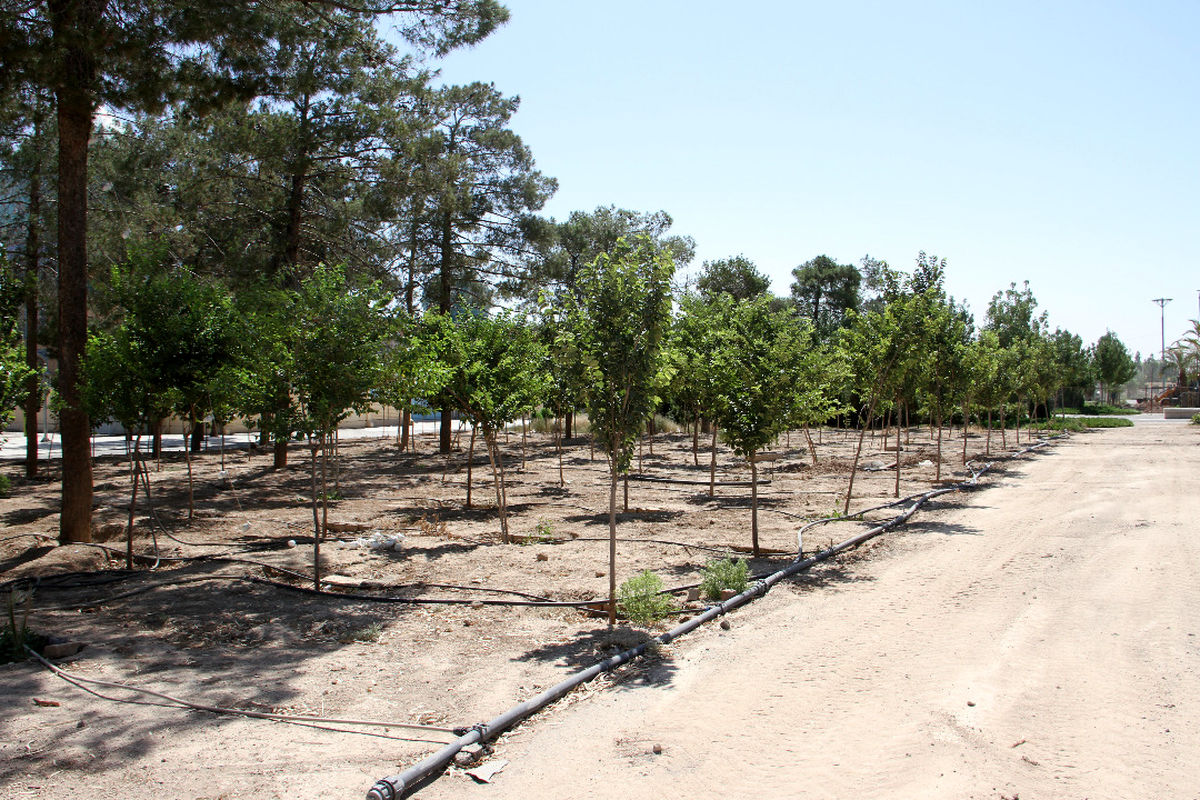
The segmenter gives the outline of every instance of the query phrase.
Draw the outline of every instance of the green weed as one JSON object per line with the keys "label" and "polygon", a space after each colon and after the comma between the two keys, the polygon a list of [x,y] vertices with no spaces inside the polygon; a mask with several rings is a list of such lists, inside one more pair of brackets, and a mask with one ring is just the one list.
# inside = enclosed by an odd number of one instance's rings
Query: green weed
{"label": "green weed", "polygon": [[747,588],[749,580],[749,572],[748,563],[744,560],[710,560],[704,569],[700,588],[703,596],[709,600],[720,600],[722,591],[727,589],[739,594]]}
{"label": "green weed", "polygon": [[669,595],[662,594],[664,585],[660,577],[651,571],[647,570],[623,583],[618,589],[617,608],[620,614],[635,624],[646,625],[659,621],[677,609],[675,602]]}

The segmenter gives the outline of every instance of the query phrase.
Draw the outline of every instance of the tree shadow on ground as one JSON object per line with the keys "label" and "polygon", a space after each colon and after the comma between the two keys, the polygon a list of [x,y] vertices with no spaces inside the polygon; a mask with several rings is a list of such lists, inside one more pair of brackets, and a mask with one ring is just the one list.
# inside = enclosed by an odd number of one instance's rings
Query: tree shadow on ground
{"label": "tree shadow on ground", "polygon": [[[633,509],[629,511],[617,511],[616,518],[618,524],[628,521],[638,521],[658,523],[663,523],[678,519],[687,512],[680,510]],[[565,517],[567,522],[589,525],[608,525],[608,512],[603,513],[574,515]]]}
{"label": "tree shadow on ground", "polygon": [[[391,619],[410,610],[404,606],[374,604],[315,595],[239,580],[212,562],[200,562],[167,573],[147,571],[120,575],[121,580],[58,580],[40,584],[29,626],[38,633],[62,635],[88,644],[66,671],[125,682],[210,705],[261,711],[289,707],[306,692],[297,679],[300,664],[367,640]],[[126,769],[131,760],[152,756],[163,740],[164,725],[174,734],[200,729],[206,737],[226,738],[238,718],[170,709],[141,712],[136,705],[96,704],[84,690],[68,684],[32,660],[0,667],[0,694],[12,702],[0,703],[0,730],[14,730],[18,719],[34,713],[46,716],[25,753],[0,760],[0,784],[14,780],[37,780],[62,771],[90,774]],[[105,687],[102,694],[157,704],[157,699]],[[39,707],[33,698],[49,698],[62,706]],[[96,624],[95,614],[103,615],[103,624]]]}
{"label": "tree shadow on ground", "polygon": [[[652,633],[620,624],[617,628],[599,627],[581,632],[570,641],[543,645],[532,649],[516,657],[517,661],[536,660],[554,663],[569,668],[574,672],[585,669],[630,649],[649,642],[655,637]],[[644,655],[613,671],[613,683],[618,688],[664,685],[672,680],[677,668],[670,653],[651,643]]]}

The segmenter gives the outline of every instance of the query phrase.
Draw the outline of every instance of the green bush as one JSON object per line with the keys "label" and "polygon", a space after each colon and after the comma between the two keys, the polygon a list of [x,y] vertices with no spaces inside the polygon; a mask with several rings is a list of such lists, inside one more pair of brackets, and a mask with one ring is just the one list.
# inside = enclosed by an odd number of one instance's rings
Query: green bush
{"label": "green bush", "polygon": [[749,573],[748,563],[744,560],[710,560],[704,569],[700,588],[703,596],[709,600],[719,600],[723,590],[730,589],[740,594],[748,587]]}
{"label": "green bush", "polygon": [[1132,420],[1122,418],[1106,417],[1098,417],[1094,418],[1089,418],[1083,421],[1088,428],[1114,428],[1133,427],[1134,424]]}
{"label": "green bush", "polygon": [[660,577],[648,570],[622,583],[618,590],[617,597],[617,610],[624,617],[637,624],[645,625],[661,620],[676,609],[675,601],[668,595],[662,594],[664,585]]}
{"label": "green bush", "polygon": [[9,496],[11,489],[11,483],[10,478],[6,475],[0,474],[0,498],[5,498]]}
{"label": "green bush", "polygon": [[1136,409],[1123,406],[1118,406],[1102,403],[1085,403],[1082,409],[1078,410],[1080,414],[1091,416],[1104,415],[1131,415],[1139,413]]}
{"label": "green bush", "polygon": [[1196,413],[1198,414],[1193,415],[1191,419],[1191,424],[1200,425],[1200,413]]}

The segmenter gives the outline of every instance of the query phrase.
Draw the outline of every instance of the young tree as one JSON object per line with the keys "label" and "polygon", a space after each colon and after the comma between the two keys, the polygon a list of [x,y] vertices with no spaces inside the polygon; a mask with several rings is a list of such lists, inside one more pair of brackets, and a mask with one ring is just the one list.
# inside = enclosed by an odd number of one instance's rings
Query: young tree
{"label": "young tree", "polygon": [[1136,371],[1133,361],[1124,345],[1114,333],[1108,331],[1094,344],[1094,359],[1102,390],[1107,389],[1107,398],[1109,402],[1116,402],[1122,385],[1132,378]]}
{"label": "young tree", "polygon": [[618,476],[628,472],[640,427],[657,406],[656,381],[659,374],[662,345],[670,314],[670,280],[675,267],[668,253],[654,245],[648,236],[619,240],[611,253],[600,254],[578,277],[579,300],[574,315],[580,358],[586,369],[586,402],[594,438],[608,458],[610,470],[609,525],[609,624],[616,624],[616,497]]}
{"label": "young tree", "polygon": [[0,253],[0,430],[11,420],[13,410],[24,400],[28,392],[27,382],[30,378],[37,379],[37,373],[26,365],[23,352],[19,346],[19,334],[17,330],[15,309],[22,302],[25,291],[23,281],[17,279],[5,258]]}
{"label": "young tree", "polygon": [[457,320],[439,314],[433,321],[440,331],[439,354],[448,371],[448,379],[443,392],[452,398],[456,407],[484,437],[492,470],[502,541],[509,543],[511,539],[508,527],[504,467],[497,434],[510,422],[536,405],[547,389],[549,377],[544,370],[546,355],[544,347],[523,319],[505,314],[492,318],[478,311],[462,314]]}
{"label": "young tree", "polygon": [[804,361],[812,345],[811,329],[801,325],[787,311],[772,311],[770,299],[762,296],[749,300],[735,301],[727,295],[716,302],[722,303],[727,316],[727,326],[715,359],[715,369],[725,376],[723,398],[717,418],[732,449],[750,463],[752,490],[752,549],[755,556],[759,555],[757,504],[757,457],[759,452],[782,432],[793,411],[791,404],[795,387],[806,382],[810,376],[805,374]]}

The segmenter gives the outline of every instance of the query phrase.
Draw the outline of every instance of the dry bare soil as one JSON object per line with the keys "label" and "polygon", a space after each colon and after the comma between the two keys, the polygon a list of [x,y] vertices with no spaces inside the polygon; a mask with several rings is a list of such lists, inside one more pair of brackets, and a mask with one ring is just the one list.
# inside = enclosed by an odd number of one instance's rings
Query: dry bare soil
{"label": "dry bare soil", "polygon": [[[1197,798],[1200,743],[1197,513],[1200,430],[1162,422],[1072,437],[1030,455],[1000,460],[981,491],[948,496],[908,527],[778,588],[732,617],[729,631],[713,625],[585,688],[497,742],[489,757],[511,762],[489,785],[478,785],[456,768],[417,797],[930,797]],[[514,544],[501,544],[485,456],[475,454],[474,508],[465,507],[466,455],[403,454],[383,440],[346,442],[333,519],[343,530],[321,548],[327,572],[344,577],[345,593],[461,602],[419,605],[306,594],[294,573],[311,572],[311,511],[303,502],[309,483],[302,449],[286,470],[272,471],[266,454],[205,454],[196,462],[197,516],[186,520],[185,465],[172,459],[151,472],[156,521],[138,514],[136,550],[162,556],[129,574],[101,548],[52,546],[57,486],[14,479],[13,497],[0,502],[0,581],[39,577],[28,622],[33,629],[88,645],[62,665],[73,676],[134,685],[207,705],[340,719],[419,723],[450,729],[486,720],[571,673],[649,635],[566,607],[491,605],[489,601],[600,599],[607,589],[606,465],[580,442],[565,451],[563,485],[552,441],[532,435],[523,450],[519,433],[506,444]],[[117,702],[86,693],[32,662],[0,666],[0,797],[354,798],[454,737],[444,732],[331,723],[313,726]],[[629,491],[629,511],[620,515],[619,580],[652,568],[670,585],[694,583],[706,560],[749,545],[747,466],[721,451],[716,498],[707,496],[705,460],[693,461],[689,436],[659,436]],[[801,519],[826,515],[844,490],[851,438],[827,429],[816,443],[817,467],[795,433],[762,472],[762,541],[773,553],[751,561],[754,572],[767,572],[791,560]],[[97,465],[97,519],[117,533],[129,497],[126,467],[117,461]],[[902,460],[901,495],[925,490],[933,480],[933,444],[915,429]],[[859,473],[856,509],[892,499],[892,472]],[[810,536],[805,549],[848,537],[859,524],[845,521]],[[957,437],[946,445],[942,475],[963,474]],[[359,539],[404,536],[400,550],[373,551]],[[876,438],[863,458],[887,465],[896,457]],[[109,698],[159,702],[121,689],[91,687]],[[967,443],[973,459],[985,444],[978,432]]]}

